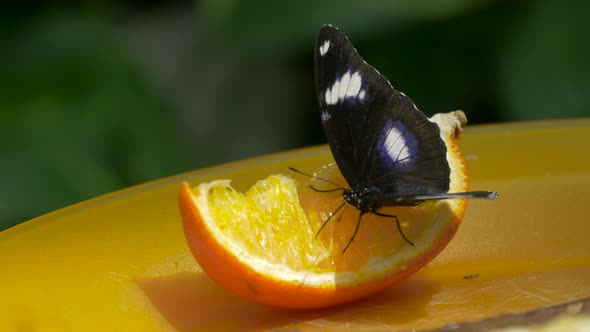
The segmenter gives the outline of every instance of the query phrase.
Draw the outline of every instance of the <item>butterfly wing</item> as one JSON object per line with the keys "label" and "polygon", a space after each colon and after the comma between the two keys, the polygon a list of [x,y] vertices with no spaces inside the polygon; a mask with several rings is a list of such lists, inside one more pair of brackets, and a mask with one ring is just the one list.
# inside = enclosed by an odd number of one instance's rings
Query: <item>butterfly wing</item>
{"label": "butterfly wing", "polygon": [[364,61],[344,34],[332,26],[323,26],[319,34],[315,54],[315,70],[316,90],[322,122],[329,145],[339,168],[351,187],[358,192],[363,191],[373,191],[385,194],[389,197],[408,197],[433,193],[446,193],[449,189],[450,168],[446,159],[446,147],[440,135],[440,129],[418,110],[410,98],[393,88],[389,82],[375,69]]}

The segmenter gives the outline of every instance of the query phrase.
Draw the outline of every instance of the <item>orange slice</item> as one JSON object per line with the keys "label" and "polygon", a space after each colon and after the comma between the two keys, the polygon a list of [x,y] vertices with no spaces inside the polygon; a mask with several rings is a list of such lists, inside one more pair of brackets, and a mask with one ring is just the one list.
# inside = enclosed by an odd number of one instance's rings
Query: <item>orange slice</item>
{"label": "orange slice", "polygon": [[[455,233],[464,215],[466,204],[465,199],[453,199],[425,202],[415,207],[392,208],[384,212],[396,215],[400,221],[403,232],[415,245],[410,245],[401,237],[393,219],[370,215],[364,215],[357,237],[346,252],[342,252],[354,231],[360,213],[350,206],[333,218],[316,239],[316,234],[323,222],[342,202],[341,192],[321,193],[310,190],[307,185],[309,180],[299,176],[273,175],[255,184],[244,194],[235,191],[226,179],[200,184],[192,190],[186,182],[181,185],[179,203],[187,242],[195,258],[204,271],[220,285],[247,299],[272,306],[295,308],[314,308],[339,304],[370,295],[410,276],[434,258],[448,243]],[[432,116],[431,120],[439,125],[442,137],[447,145],[447,157],[451,170],[450,192],[468,191],[468,178],[464,161],[455,140],[466,120],[462,111]],[[328,167],[320,174],[333,180],[341,177],[335,167]]]}

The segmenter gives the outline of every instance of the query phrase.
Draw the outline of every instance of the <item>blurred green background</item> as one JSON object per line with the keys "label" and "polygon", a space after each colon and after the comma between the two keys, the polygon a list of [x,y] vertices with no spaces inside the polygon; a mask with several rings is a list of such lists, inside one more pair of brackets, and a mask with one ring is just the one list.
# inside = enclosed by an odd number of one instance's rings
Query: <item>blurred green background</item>
{"label": "blurred green background", "polygon": [[313,47],[320,24],[331,23],[345,31],[363,56],[429,115],[462,108],[474,123],[590,116],[590,46],[588,42],[590,2],[580,0],[496,1],[491,0],[273,1],[268,0],[176,1],[68,1],[9,1],[0,13],[0,229],[85,199],[150,180],[224,162],[324,142],[316,105],[313,81]]}

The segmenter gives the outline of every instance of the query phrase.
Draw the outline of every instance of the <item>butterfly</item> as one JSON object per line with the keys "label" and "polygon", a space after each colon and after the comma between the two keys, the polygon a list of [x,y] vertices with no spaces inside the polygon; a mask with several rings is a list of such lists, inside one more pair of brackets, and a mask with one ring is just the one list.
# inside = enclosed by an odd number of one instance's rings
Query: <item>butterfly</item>
{"label": "butterfly", "polygon": [[497,198],[497,192],[481,191],[450,193],[450,168],[446,156],[447,148],[441,136],[438,125],[430,121],[415,105],[409,97],[394,88],[389,81],[359,55],[346,35],[331,25],[325,25],[320,30],[315,50],[315,75],[316,91],[322,123],[329,146],[338,167],[351,188],[344,188],[326,179],[320,179],[336,185],[337,189],[315,191],[333,191],[342,190],[343,202],[324,222],[317,234],[318,235],[331,218],[345,205],[353,206],[360,212],[354,233],[342,252],[346,251],[358,233],[363,215],[369,213],[394,219],[399,232],[407,243],[414,245],[403,233],[398,218],[394,215],[381,212],[383,207],[416,206],[425,201],[455,198]]}

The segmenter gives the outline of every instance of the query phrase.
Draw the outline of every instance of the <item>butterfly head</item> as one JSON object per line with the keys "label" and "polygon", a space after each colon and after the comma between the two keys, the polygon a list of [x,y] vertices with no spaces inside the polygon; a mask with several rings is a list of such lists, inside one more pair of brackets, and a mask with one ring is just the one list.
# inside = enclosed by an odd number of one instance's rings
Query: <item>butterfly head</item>
{"label": "butterfly head", "polygon": [[360,190],[348,189],[343,190],[343,198],[347,204],[351,205],[363,213],[368,212],[375,212],[380,206],[375,205],[375,198],[378,197],[378,190],[375,188],[365,188]]}

